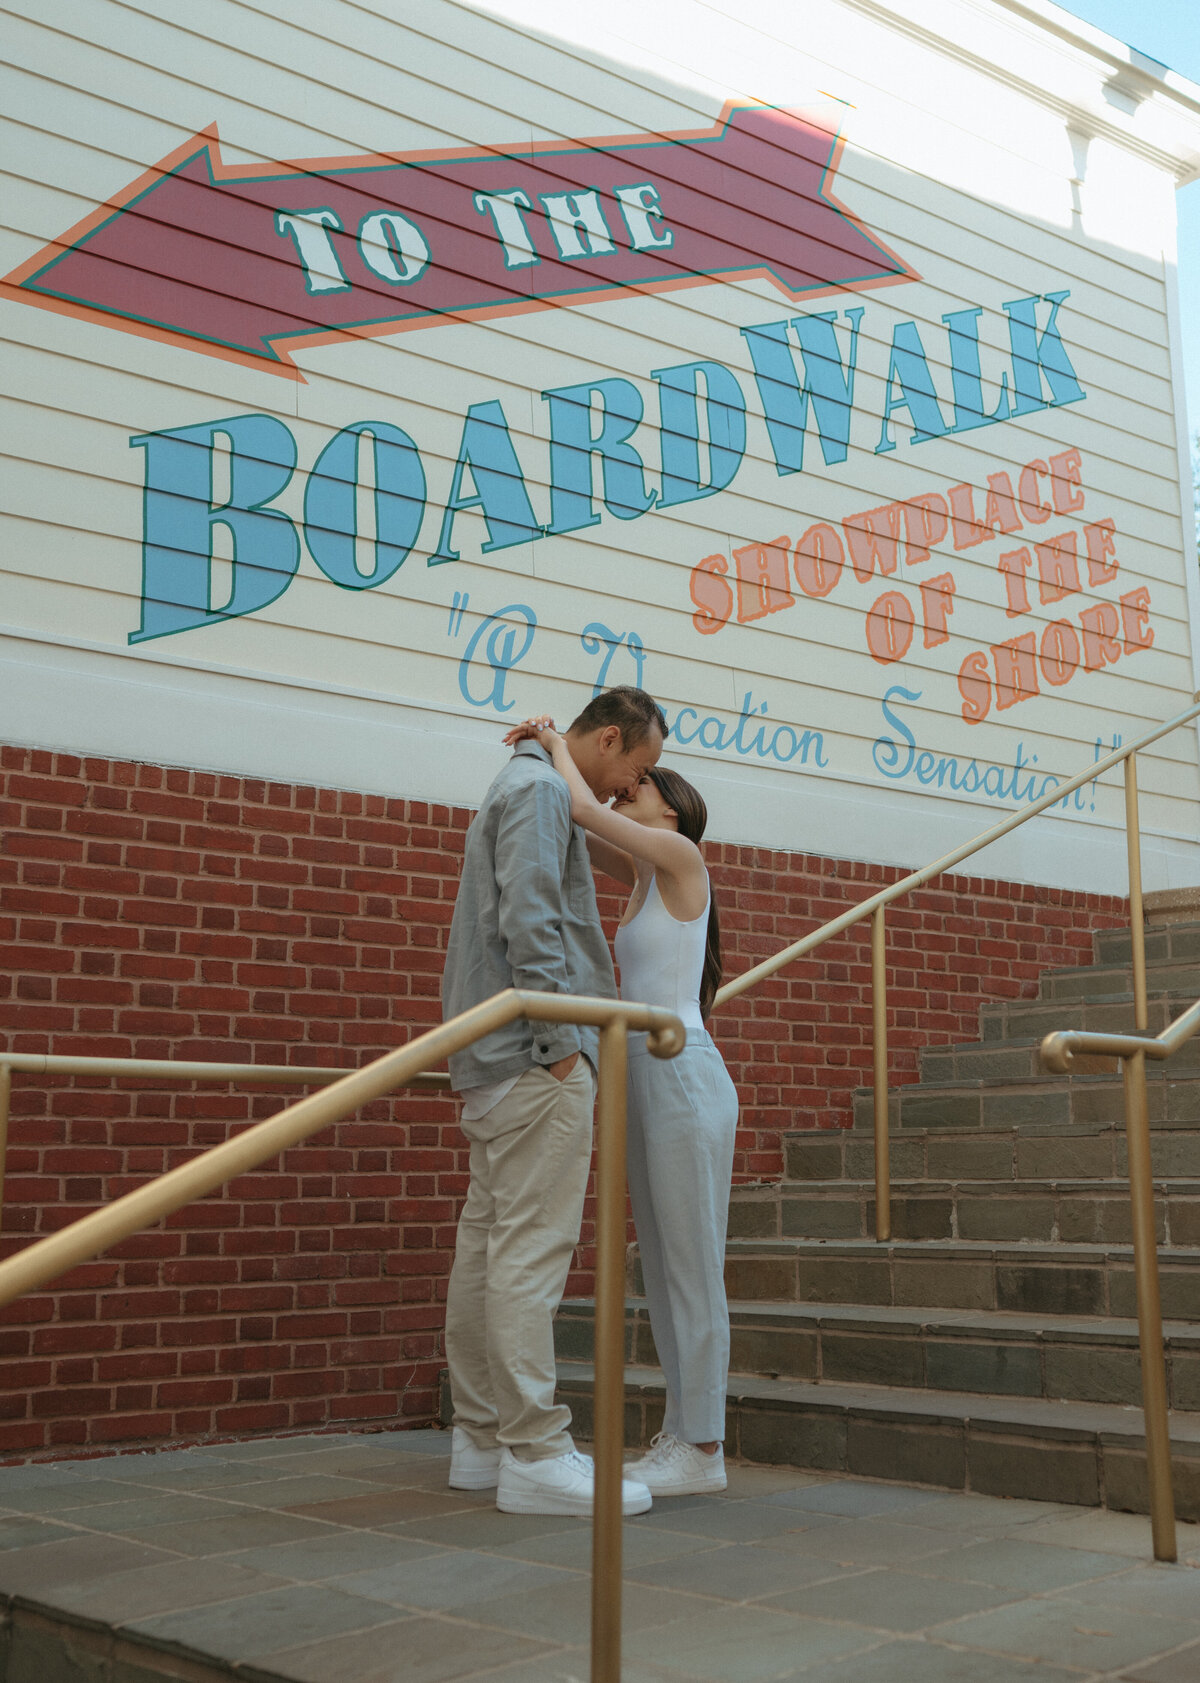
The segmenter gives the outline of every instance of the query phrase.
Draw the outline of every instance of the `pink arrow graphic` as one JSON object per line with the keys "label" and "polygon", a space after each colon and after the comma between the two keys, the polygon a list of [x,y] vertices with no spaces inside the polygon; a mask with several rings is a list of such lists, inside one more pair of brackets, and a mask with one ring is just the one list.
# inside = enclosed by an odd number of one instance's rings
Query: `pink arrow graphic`
{"label": "pink arrow graphic", "polygon": [[493,149],[225,166],[214,128],[195,136],[0,282],[6,296],[302,379],[289,353],[299,346],[752,276],[768,277],[788,298],[913,280],[917,274],[833,198],[829,190],[842,143],[828,116],[756,106],[731,106],[710,130]]}

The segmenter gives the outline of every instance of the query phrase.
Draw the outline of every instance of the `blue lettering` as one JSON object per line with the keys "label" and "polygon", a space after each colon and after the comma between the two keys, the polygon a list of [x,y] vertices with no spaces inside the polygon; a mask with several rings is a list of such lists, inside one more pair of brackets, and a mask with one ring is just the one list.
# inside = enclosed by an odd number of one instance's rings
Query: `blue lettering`
{"label": "blue lettering", "polygon": [[636,631],[617,633],[599,622],[593,622],[586,626],[580,636],[581,645],[588,654],[598,654],[603,647],[605,651],[593,688],[593,699],[609,684],[609,669],[616,650],[625,644],[634,661],[636,669],[632,685],[642,689],[645,657],[644,644]]}
{"label": "blue lettering", "polygon": [[[1008,316],[1014,387],[1016,399],[1012,412],[1014,418],[1042,409],[1078,401],[1086,397],[1063,345],[1057,326],[1058,312],[1070,292],[1065,290],[1043,295],[1052,308],[1045,326],[1039,333],[1036,318],[1038,295],[1002,304]],[[1049,406],[1043,399],[1042,374],[1052,391]]]}
{"label": "blue lettering", "polygon": [[[753,756],[785,765],[798,758],[803,765],[813,763],[822,768],[828,766],[829,761],[824,752],[823,733],[806,729],[802,735],[789,725],[778,725],[768,741],[766,727],[758,721],[768,710],[768,703],[754,703],[752,692],[745,692],[736,725],[731,729],[723,724],[718,716],[713,713],[700,718],[696,708],[682,707],[670,725],[672,740],[683,747],[694,741],[715,752],[732,752],[742,757]],[[699,721],[695,728],[685,728],[684,720]],[[758,727],[752,734],[748,729],[752,722]]]}
{"label": "blue lettering", "polygon": [[[912,778],[922,786],[949,787],[956,792],[984,795],[987,799],[1006,803],[1035,802],[1060,785],[1060,779],[1047,774],[1039,780],[1027,771],[1028,764],[1036,763],[1036,754],[1026,761],[1024,743],[1018,745],[1012,767],[990,764],[981,769],[976,758],[963,763],[953,756],[938,757],[928,750],[916,750],[915,736],[891,705],[894,697],[910,704],[920,700],[921,692],[914,692],[897,685],[888,689],[881,704],[888,725],[903,738],[908,748],[903,752],[892,737],[882,736],[874,743],[873,756],[878,770],[891,780]],[[1070,794],[1055,805],[1071,809]]]}
{"label": "blue lettering", "polygon": [[[727,487],[739,469],[746,445],[745,399],[737,380],[727,367],[711,361],[700,361],[652,372],[659,385],[662,484],[661,508],[713,495]],[[699,384],[703,378],[708,442],[708,480],[701,483],[699,452]]]}
{"label": "blue lettering", "polygon": [[824,752],[823,733],[819,731],[805,730],[800,740],[799,748],[802,765],[808,763],[810,746],[813,752],[814,763],[820,768],[827,767],[830,762]]}
{"label": "blue lettering", "polygon": [[688,735],[684,735],[682,722],[686,714],[694,720],[698,719],[698,711],[690,706],[681,709],[677,715],[671,728],[675,741],[683,746],[695,740],[697,732],[692,730]]}
{"label": "blue lettering", "polygon": [[915,757],[915,738],[906,724],[891,708],[892,697],[898,697],[909,703],[917,703],[921,698],[922,692],[915,692],[894,684],[886,691],[881,704],[887,724],[902,737],[907,745],[907,754],[903,755],[895,740],[885,737],[878,738],[873,745],[872,756],[877,769],[886,777],[897,779],[908,775]]}
{"label": "blue lettering", "polygon": [[[885,390],[885,403],[880,437],[875,453],[885,453],[895,448],[890,429],[890,417],[899,409],[906,408],[916,429],[909,442],[916,444],[944,435],[948,429],[941,413],[923,345],[915,321],[899,323],[894,330]],[[893,389],[898,382],[900,390],[897,396]]]}
{"label": "blue lettering", "polygon": [[1016,751],[1012,781],[1012,799],[1020,801],[1033,801],[1033,775],[1028,776],[1024,788],[1018,784],[1018,775],[1025,765],[1024,754],[1024,743],[1019,743]]}
{"label": "blue lettering", "polygon": [[[454,517],[462,510],[477,507],[482,510],[489,538],[481,547],[482,554],[542,538],[545,530],[536,520],[502,406],[494,400],[468,407],[436,551],[429,557],[429,566],[459,560],[459,553],[451,547]],[[464,476],[469,469],[477,493],[471,497],[463,494]]]}
{"label": "blue lettering", "polygon": [[[717,716],[709,715],[702,720],[697,734],[700,745],[718,751],[724,750],[730,744],[731,738],[726,737],[725,730]],[[714,727],[713,731],[706,735],[709,726]]]}
{"label": "blue lettering", "polygon": [[792,319],[790,324],[800,345],[804,368],[804,382],[802,386],[787,335],[786,319],[741,330],[749,348],[778,475],[782,476],[802,470],[809,401],[811,396],[823,458],[827,465],[847,460],[856,365],[858,331],[864,310],[856,307],[845,312],[851,329],[847,361],[844,366],[835,331],[836,311]]}
{"label": "blue lettering", "polygon": [[745,755],[756,749],[761,757],[766,757],[762,746],[763,734],[761,726],[753,741],[748,745],[744,740],[744,730],[749,720],[768,711],[768,703],[752,704],[752,692],[746,692],[743,698],[742,706],[731,744],[738,754]]}
{"label": "blue lettering", "polygon": [[[550,411],[551,524],[548,530],[555,535],[596,525],[600,518],[593,510],[593,453],[601,457],[604,504],[609,512],[624,520],[644,514],[656,501],[656,492],[646,490],[643,459],[628,441],[640,423],[644,412],[639,392],[627,379],[612,378],[544,392]],[[599,435],[592,433],[592,398],[598,397],[603,408]]]}
{"label": "blue lettering", "polygon": [[[243,415],[209,423],[131,437],[130,446],[145,450],[145,485],[143,503],[143,574],[140,630],[128,634],[130,644],[208,625],[257,611],[282,595],[300,563],[300,543],[293,522],[281,511],[267,507],[289,484],[298,458],[295,438],[282,422],[266,415]],[[228,602],[217,608],[211,602],[213,528],[218,522],[229,529],[234,544],[233,586]],[[219,435],[229,440],[229,496],[219,507],[213,501],[213,445]]]}
{"label": "blue lettering", "polygon": [[[385,422],[359,422],[338,432],[320,454],[309,477],[304,498],[306,543],[315,562],[331,580],[343,588],[360,589],[376,586],[392,576],[408,557],[419,533],[425,506],[425,479],[417,446],[402,429]],[[369,575],[359,571],[356,560],[359,443],[364,436],[371,439],[374,458],[374,567]]]}
{"label": "blue lettering", "polygon": [[952,789],[958,790],[959,785],[957,760],[952,757],[944,757],[938,761],[936,772],[936,781],[939,788],[943,787],[948,779]]}
{"label": "blue lettering", "polygon": [[[515,703],[504,695],[509,672],[522,661],[531,648],[538,621],[533,609],[523,604],[511,604],[483,618],[473,634],[459,663],[458,678],[460,691],[466,701],[474,707],[491,706],[500,713],[510,712]],[[473,695],[470,684],[472,662],[486,632],[487,638],[483,654],[490,671],[490,687],[484,696]],[[504,617],[510,614],[516,616],[518,625],[508,625]],[[518,626],[523,624],[523,639],[518,646]]]}
{"label": "blue lettering", "polygon": [[996,408],[990,416],[985,412],[982,390],[978,319],[982,313],[981,306],[944,315],[942,319],[948,330],[954,407],[954,424],[951,430],[958,433],[1008,420],[1011,408],[1008,393],[1008,375],[1006,371],[1001,374],[1000,393]]}

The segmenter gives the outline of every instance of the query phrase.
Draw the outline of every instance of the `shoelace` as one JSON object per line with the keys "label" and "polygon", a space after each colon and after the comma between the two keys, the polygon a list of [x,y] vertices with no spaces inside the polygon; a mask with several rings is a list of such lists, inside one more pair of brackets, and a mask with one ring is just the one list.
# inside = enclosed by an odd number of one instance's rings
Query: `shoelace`
{"label": "shoelace", "polygon": [[652,1437],[649,1455],[645,1458],[656,1465],[669,1463],[673,1459],[686,1447],[672,1434],[661,1432]]}

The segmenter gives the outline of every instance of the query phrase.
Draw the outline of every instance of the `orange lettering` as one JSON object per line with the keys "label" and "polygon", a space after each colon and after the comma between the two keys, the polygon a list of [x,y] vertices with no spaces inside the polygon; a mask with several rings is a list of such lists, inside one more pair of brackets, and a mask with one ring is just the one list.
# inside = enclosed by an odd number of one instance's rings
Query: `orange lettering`
{"label": "orange lettering", "polygon": [[966,482],[950,488],[948,492],[952,519],[953,544],[956,551],[972,547],[992,537],[991,532],[976,519],[974,504],[974,487]]}
{"label": "orange lettering", "polygon": [[1032,563],[1032,557],[1027,547],[1005,554],[999,558],[998,568],[1003,573],[1008,605],[1006,611],[1008,617],[1016,617],[1029,611],[1030,605],[1024,576]]}
{"label": "orange lettering", "polygon": [[931,546],[941,541],[947,531],[949,512],[945,498],[937,493],[928,493],[910,499],[902,505],[905,530],[906,565],[915,565],[929,558]]}
{"label": "orange lettering", "polygon": [[740,623],[746,623],[792,606],[795,600],[790,588],[789,560],[790,538],[782,536],[767,544],[753,544],[733,551],[737,577],[738,619]]}
{"label": "orange lettering", "polygon": [[[1089,585],[1094,586],[1112,580],[1118,572],[1119,564],[1115,557],[1115,521],[1109,517],[1084,526],[1084,534],[1087,554]],[[1110,563],[1107,559],[1108,555],[1114,557]]]}
{"label": "orange lettering", "polygon": [[990,531],[1008,535],[1021,528],[1022,522],[1017,510],[1011,480],[1007,472],[999,471],[988,476],[989,489],[983,523]]}
{"label": "orange lettering", "polygon": [[1031,632],[992,647],[996,676],[996,705],[998,710],[1006,709],[1040,693],[1037,674],[1037,655],[1035,634]]}
{"label": "orange lettering", "polygon": [[1044,604],[1056,602],[1081,589],[1076,555],[1077,533],[1067,532],[1035,546],[1038,564],[1040,601]]}
{"label": "orange lettering", "polygon": [[834,527],[826,523],[814,523],[797,543],[794,559],[794,571],[801,590],[809,597],[824,597],[830,594],[839,581],[844,563],[843,546]]}
{"label": "orange lettering", "polygon": [[869,650],[873,658],[881,664],[890,664],[904,657],[912,641],[914,622],[913,610],[906,597],[898,591],[889,591],[879,597],[868,612],[866,618],[866,637]]}
{"label": "orange lettering", "polygon": [[955,580],[949,572],[920,584],[924,630],[923,640],[925,648],[932,648],[950,639],[947,622],[954,610]]}
{"label": "orange lettering", "polygon": [[845,518],[842,523],[849,547],[854,571],[860,582],[869,582],[877,566],[882,576],[890,576],[896,569],[898,561],[902,504],[894,503]]}
{"label": "orange lettering", "polygon": [[702,560],[692,571],[690,578],[690,593],[697,610],[691,618],[696,631],[703,635],[714,635],[728,622],[733,608],[733,593],[723,577],[728,571],[728,561],[724,555],[714,554]]}
{"label": "orange lettering", "polygon": [[1149,588],[1142,586],[1121,596],[1120,603],[1124,634],[1125,654],[1129,654],[1138,650],[1151,647],[1154,642],[1155,633],[1148,623],[1150,603]]}
{"label": "orange lettering", "polygon": [[1052,511],[1050,505],[1041,503],[1038,477],[1049,475],[1049,469],[1045,461],[1036,458],[1022,469],[1018,483],[1018,496],[1025,520],[1035,524],[1045,523],[1050,517]]}
{"label": "orange lettering", "polygon": [[1064,620],[1049,622],[1042,635],[1040,649],[1040,663],[1043,676],[1051,685],[1060,686],[1066,683],[1079,668],[1079,642],[1071,623]]}
{"label": "orange lettering", "polygon": [[987,717],[991,703],[991,683],[987,659],[980,651],[974,651],[965,657],[960,667],[958,677],[958,687],[963,700],[962,717],[969,724],[979,723]]}
{"label": "orange lettering", "polygon": [[1116,607],[1112,603],[1104,602],[1081,611],[1079,616],[1084,638],[1084,664],[1087,671],[1098,671],[1108,664],[1115,664],[1121,653],[1118,637],[1119,621]]}
{"label": "orange lettering", "polygon": [[1054,510],[1061,515],[1083,509],[1085,498],[1080,486],[1081,474],[1081,457],[1078,449],[1070,449],[1050,457],[1051,491]]}

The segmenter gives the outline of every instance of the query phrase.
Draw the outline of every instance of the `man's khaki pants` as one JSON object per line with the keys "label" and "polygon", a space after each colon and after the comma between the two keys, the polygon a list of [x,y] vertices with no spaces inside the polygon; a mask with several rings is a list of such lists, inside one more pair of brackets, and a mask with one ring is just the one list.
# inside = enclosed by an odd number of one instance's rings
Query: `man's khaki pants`
{"label": "man's khaki pants", "polygon": [[582,1056],[563,1082],[538,1065],[525,1072],[506,1096],[483,1117],[461,1123],[470,1145],[470,1186],[459,1224],[447,1305],[446,1344],[456,1426],[463,1428],[479,1448],[506,1446],[527,1462],[570,1452],[570,1410],[554,1403],[556,1374],[552,1322],[564,1290],[581,1223],[591,1150],[594,1091],[590,1066]]}

